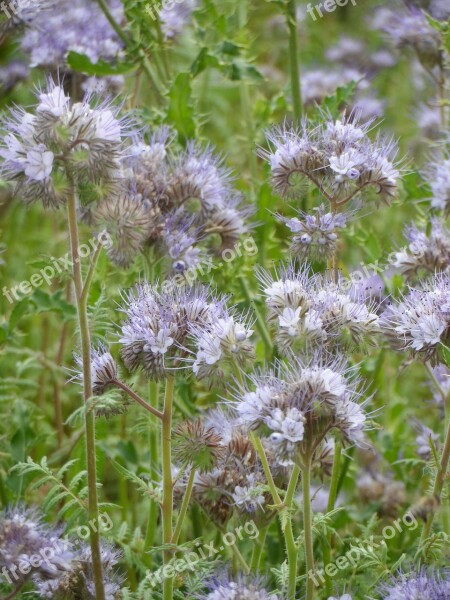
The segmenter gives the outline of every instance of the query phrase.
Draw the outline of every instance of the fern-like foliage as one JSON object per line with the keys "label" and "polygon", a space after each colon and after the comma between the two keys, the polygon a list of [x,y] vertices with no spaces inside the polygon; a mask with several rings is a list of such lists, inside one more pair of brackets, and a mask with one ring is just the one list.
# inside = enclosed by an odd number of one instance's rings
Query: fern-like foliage
{"label": "fern-like foliage", "polygon": [[14,466],[13,470],[18,472],[21,477],[31,476],[35,480],[30,487],[30,491],[36,491],[46,486],[46,493],[41,506],[44,513],[48,514],[56,512],[56,520],[60,520],[64,517],[68,529],[75,523],[82,520],[87,510],[86,498],[88,494],[87,479],[87,471],[79,470],[69,482],[65,482],[67,472],[79,461],[75,460],[68,461],[60,469],[53,471],[48,465],[46,456],[38,464],[29,457],[26,462],[21,462]]}

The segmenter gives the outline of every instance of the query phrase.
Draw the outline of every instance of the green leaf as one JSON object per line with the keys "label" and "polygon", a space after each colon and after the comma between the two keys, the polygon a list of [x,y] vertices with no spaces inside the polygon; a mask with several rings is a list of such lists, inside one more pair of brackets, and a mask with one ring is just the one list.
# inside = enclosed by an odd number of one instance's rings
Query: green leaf
{"label": "green leaf", "polygon": [[118,75],[127,73],[137,68],[137,64],[127,63],[118,63],[113,65],[103,60],[100,60],[96,63],[92,63],[90,59],[85,55],[70,51],[67,58],[68,65],[74,70],[91,76],[96,75],[100,76],[111,75]]}
{"label": "green leaf", "polygon": [[189,139],[194,138],[196,133],[196,128],[194,118],[194,112],[192,102],[192,93],[191,80],[192,78],[190,73],[179,73],[175,79],[170,90],[169,95],[168,120],[177,130],[182,143]]}
{"label": "green leaf", "polygon": [[38,314],[44,312],[56,312],[62,315],[65,320],[69,320],[76,316],[76,308],[64,299],[60,290],[54,294],[49,294],[37,288],[29,299],[36,309],[32,312]]}

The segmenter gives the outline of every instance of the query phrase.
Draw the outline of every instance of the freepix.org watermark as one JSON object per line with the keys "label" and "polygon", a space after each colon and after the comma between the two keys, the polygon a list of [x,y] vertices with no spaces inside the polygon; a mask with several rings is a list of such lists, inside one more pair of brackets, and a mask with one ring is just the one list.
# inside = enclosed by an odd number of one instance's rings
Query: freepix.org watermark
{"label": "freepix.org watermark", "polygon": [[170,10],[177,4],[181,4],[186,0],[163,0],[160,4],[152,6],[149,2],[145,7],[145,11],[153,20],[157,20],[162,10]]}
{"label": "freepix.org watermark", "polygon": [[71,539],[67,537],[63,539],[56,538],[52,544],[43,548],[37,553],[30,555],[24,554],[22,558],[18,564],[12,564],[7,567],[3,567],[0,573],[0,581],[5,581],[9,584],[13,584],[27,576],[34,569],[38,569],[45,565],[50,568],[52,567],[52,561],[56,555],[60,557],[62,553],[73,548],[77,544],[79,540],[87,540],[91,531],[104,533],[112,529],[113,525],[112,521],[107,513],[100,513],[98,520],[91,520],[87,525],[78,527],[75,531],[75,536]]}
{"label": "freepix.org watermark", "polygon": [[344,570],[350,567],[354,568],[364,555],[380,548],[384,541],[392,539],[399,533],[403,532],[405,527],[413,532],[417,528],[419,524],[416,518],[411,512],[407,512],[400,518],[396,520],[390,525],[386,525],[381,532],[382,540],[377,542],[371,537],[355,546],[351,546],[348,551],[333,562],[327,564],[324,569],[314,571],[310,570],[307,575],[313,582],[316,587],[320,586],[325,584],[325,574],[329,577],[335,577],[339,570]]}
{"label": "freepix.org watermark", "polygon": [[323,11],[330,13],[335,11],[339,7],[343,7],[347,6],[349,2],[354,6],[356,6],[356,0],[324,0],[326,1],[317,4],[313,6],[311,3],[308,3],[306,10],[315,22],[319,16],[320,19],[324,16]]}
{"label": "freepix.org watermark", "polygon": [[[23,281],[11,288],[3,287],[2,293],[11,304],[22,299],[24,297],[32,294],[35,288],[40,287],[45,281],[49,286],[54,278],[71,269],[73,265],[70,254],[68,252],[64,257],[51,259],[50,263],[38,272],[32,275],[29,280]],[[86,258],[97,250],[100,245],[107,249],[112,246],[112,239],[106,230],[101,232],[98,236],[91,238],[88,243],[80,245],[78,252],[80,258]]]}
{"label": "freepix.org watermark", "polygon": [[170,579],[174,577],[178,574],[189,570],[194,571],[197,564],[202,560],[212,559],[222,552],[228,547],[234,546],[238,540],[242,540],[245,536],[248,539],[253,540],[258,537],[259,531],[254,521],[248,521],[242,526],[237,527],[235,530],[225,533],[222,538],[221,545],[217,548],[212,540],[209,544],[203,544],[199,541],[195,543],[196,550],[192,550],[181,558],[175,558],[163,567],[154,572],[148,571],[146,575],[146,582],[153,588],[162,584],[165,579]]}

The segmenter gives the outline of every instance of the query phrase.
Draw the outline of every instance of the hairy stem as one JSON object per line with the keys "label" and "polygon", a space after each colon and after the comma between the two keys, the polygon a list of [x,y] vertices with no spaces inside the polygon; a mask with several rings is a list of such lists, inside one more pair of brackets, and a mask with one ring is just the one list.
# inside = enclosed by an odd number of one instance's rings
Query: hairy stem
{"label": "hairy stem", "polygon": [[[72,181],[72,187],[68,202],[68,221],[70,236],[70,246],[79,326],[81,341],[82,364],[83,374],[83,392],[85,407],[84,419],[88,486],[88,510],[89,522],[98,523],[99,511],[98,507],[97,486],[95,434],[95,415],[89,407],[89,401],[92,396],[91,369],[91,358],[90,335],[87,312],[87,293],[83,294],[83,284],[79,252],[79,238],[76,209],[76,196],[75,187]],[[103,580],[99,530],[95,527],[89,527],[92,559],[92,565],[96,596],[96,600],[105,600],[104,584]]]}
{"label": "hairy stem", "polygon": [[[156,422],[153,415],[149,417],[149,432],[148,436],[149,448],[149,468],[152,481],[158,481],[158,447],[157,432],[154,426]],[[154,544],[155,534],[157,526],[158,514],[158,504],[150,498],[149,514],[145,542],[146,548],[151,548]],[[157,410],[159,403],[159,383],[153,382],[149,382],[149,404]]]}
{"label": "hairy stem", "polygon": [[[162,466],[163,488],[162,516],[163,532],[163,544],[167,545],[172,543],[173,511],[173,489],[171,457],[171,445],[172,423],[174,395],[174,378],[170,377],[166,382],[164,408],[164,412],[162,422]],[[163,600],[173,600],[173,579],[169,577],[164,579],[163,590]],[[165,549],[163,555],[163,562],[165,566],[170,562],[173,552],[169,549]]]}
{"label": "hairy stem", "polygon": [[117,387],[118,387],[124,391],[134,400],[149,412],[155,416],[162,420],[164,416],[161,412],[149,404],[143,399],[126,384],[118,380],[113,380],[111,383]]}
{"label": "hairy stem", "polygon": [[306,600],[313,600],[314,594],[314,584],[313,579],[308,575],[314,573],[314,559],[313,546],[312,523],[311,497],[310,492],[311,464],[311,460],[308,459],[302,470],[303,502],[304,522],[305,557],[306,557]]}
{"label": "hairy stem", "polygon": [[253,301],[249,287],[247,281],[245,277],[239,277],[239,282],[240,280],[242,290],[247,301],[251,304],[256,315],[256,324],[259,332],[263,341],[266,351],[267,357],[269,360],[273,358],[273,346],[270,334],[265,321],[259,309]]}
{"label": "hairy stem", "polygon": [[295,465],[292,472],[285,500],[286,506],[289,512],[287,521],[284,530],[285,537],[289,571],[288,586],[288,600],[295,600],[296,594],[297,564],[298,553],[293,532],[292,521],[292,508],[293,500],[299,477],[300,471],[299,467]]}
{"label": "hairy stem", "polygon": [[286,19],[289,38],[289,51],[290,73],[290,79],[294,117],[297,122],[301,120],[302,114],[302,103],[300,77],[300,67],[298,41],[298,30],[296,8],[296,0],[287,0],[286,9]]}
{"label": "hairy stem", "polygon": [[176,524],[174,532],[172,538],[172,542],[175,546],[178,542],[183,525],[187,512],[192,493],[196,472],[196,471],[193,467],[190,472],[188,481],[179,514]]}
{"label": "hairy stem", "polygon": [[254,540],[254,544],[251,561],[250,567],[251,571],[255,572],[259,572],[261,560],[263,552],[265,546],[265,542],[267,534],[268,526],[259,529],[258,537]]}
{"label": "hairy stem", "polygon": [[[327,513],[328,513],[334,510],[335,505],[338,493],[338,489],[340,477],[340,463],[342,447],[340,440],[335,440],[334,454],[334,458],[330,488],[327,506]],[[323,545],[323,550],[324,568],[331,562],[331,551],[332,537],[331,533],[327,533],[327,539]],[[331,579],[325,570],[326,589],[329,596],[332,592],[332,586]]]}

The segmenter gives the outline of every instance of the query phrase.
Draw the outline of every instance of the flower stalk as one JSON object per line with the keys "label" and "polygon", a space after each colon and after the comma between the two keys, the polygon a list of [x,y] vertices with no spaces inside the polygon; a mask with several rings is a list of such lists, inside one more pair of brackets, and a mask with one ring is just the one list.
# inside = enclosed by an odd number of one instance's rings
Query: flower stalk
{"label": "flower stalk", "polygon": [[[90,335],[87,312],[88,288],[84,288],[83,283],[79,253],[79,238],[76,208],[76,194],[74,182],[71,180],[71,192],[68,199],[68,223],[70,235],[70,245],[77,310],[80,334],[83,377],[83,394],[85,407],[84,418],[87,472],[88,484],[88,510],[89,522],[99,523],[99,514],[97,490],[95,423],[95,413],[88,407],[92,394],[91,369],[91,352]],[[102,568],[99,530],[94,527],[89,528],[94,581],[97,600],[105,600],[105,595]]]}

